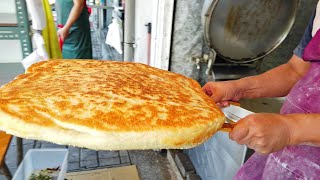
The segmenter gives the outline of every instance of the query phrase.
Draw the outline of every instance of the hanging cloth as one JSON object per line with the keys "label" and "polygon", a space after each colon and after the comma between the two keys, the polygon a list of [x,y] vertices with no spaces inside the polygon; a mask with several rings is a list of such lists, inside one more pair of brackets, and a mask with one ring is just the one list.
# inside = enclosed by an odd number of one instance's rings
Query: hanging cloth
{"label": "hanging cloth", "polygon": [[47,51],[49,58],[54,59],[60,59],[62,58],[62,54],[58,43],[57,33],[53,17],[51,7],[48,1],[49,0],[43,0],[43,6],[45,13],[47,25],[46,26],[42,33],[43,38],[45,42],[46,51]]}
{"label": "hanging cloth", "polygon": [[119,54],[121,54],[123,53],[122,46],[122,35],[123,37],[122,29],[116,19],[113,19],[111,24],[108,27],[108,32],[107,34],[105,43],[116,49]]}

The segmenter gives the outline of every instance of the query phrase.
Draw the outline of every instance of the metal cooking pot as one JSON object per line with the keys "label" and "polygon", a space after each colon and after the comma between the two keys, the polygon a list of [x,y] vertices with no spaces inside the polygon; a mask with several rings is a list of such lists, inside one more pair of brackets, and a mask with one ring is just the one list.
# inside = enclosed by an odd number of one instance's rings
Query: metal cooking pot
{"label": "metal cooking pot", "polygon": [[299,4],[299,0],[214,0],[211,4],[206,14],[204,31],[207,44],[221,57],[226,60],[235,63],[245,63],[257,60],[265,56],[278,47],[288,34],[294,22]]}

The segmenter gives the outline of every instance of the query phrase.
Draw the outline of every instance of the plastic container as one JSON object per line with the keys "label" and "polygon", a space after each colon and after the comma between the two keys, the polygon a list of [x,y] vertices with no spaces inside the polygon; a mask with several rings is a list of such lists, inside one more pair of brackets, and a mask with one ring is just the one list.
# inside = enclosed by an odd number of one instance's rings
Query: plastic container
{"label": "plastic container", "polygon": [[64,177],[67,170],[68,150],[66,149],[32,149],[27,152],[22,162],[19,166],[13,177],[13,180],[28,180],[31,175],[36,171],[44,170],[48,168],[55,168],[59,167],[60,171],[58,174],[58,176],[57,180],[64,180]]}

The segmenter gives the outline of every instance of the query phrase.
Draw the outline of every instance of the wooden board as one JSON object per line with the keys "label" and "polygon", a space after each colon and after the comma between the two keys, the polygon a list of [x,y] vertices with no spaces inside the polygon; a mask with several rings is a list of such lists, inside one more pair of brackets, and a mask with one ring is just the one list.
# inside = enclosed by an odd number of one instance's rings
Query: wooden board
{"label": "wooden board", "polygon": [[94,180],[139,180],[137,169],[135,165],[130,165],[132,166],[127,166],[115,168],[108,168],[95,170],[89,171],[83,171],[79,172],[67,173],[65,177],[66,180],[89,180],[87,179]]}
{"label": "wooden board", "polygon": [[12,136],[2,131],[0,131],[0,161],[1,165],[3,164],[7,150],[10,144],[10,143]]}

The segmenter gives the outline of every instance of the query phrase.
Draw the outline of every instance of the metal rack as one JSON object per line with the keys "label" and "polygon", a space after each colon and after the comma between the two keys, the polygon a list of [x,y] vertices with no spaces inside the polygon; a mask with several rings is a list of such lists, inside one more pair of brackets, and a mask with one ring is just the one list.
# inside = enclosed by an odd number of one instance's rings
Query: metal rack
{"label": "metal rack", "polygon": [[20,40],[21,47],[22,53],[23,58],[27,57],[32,51],[31,35],[30,26],[30,22],[28,16],[27,8],[25,0],[15,0],[15,5],[16,13],[0,13],[0,40]]}

